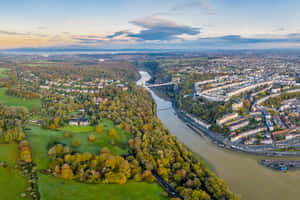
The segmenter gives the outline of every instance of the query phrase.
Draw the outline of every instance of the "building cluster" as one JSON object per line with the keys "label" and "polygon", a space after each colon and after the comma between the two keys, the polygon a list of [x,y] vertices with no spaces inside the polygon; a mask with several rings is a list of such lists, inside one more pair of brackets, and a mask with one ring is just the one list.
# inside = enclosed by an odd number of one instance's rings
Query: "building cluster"
{"label": "building cluster", "polygon": [[[62,79],[48,80],[42,79],[37,76],[30,71],[20,72],[21,79],[23,84],[27,86],[26,88],[29,88],[33,90],[40,91],[45,91],[53,94],[57,94],[62,96],[67,95],[71,98],[75,98],[76,95],[80,94],[91,94],[90,101],[98,108],[100,104],[108,101],[108,98],[103,98],[93,94],[95,94],[106,87],[113,85],[120,88],[124,91],[128,90],[128,83],[120,80],[114,80],[99,78],[94,79],[93,81],[89,81],[78,79],[77,80],[71,79]],[[69,119],[68,124],[71,126],[90,126],[90,121],[85,118],[86,111],[85,109],[78,110],[78,114]]]}
{"label": "building cluster", "polygon": [[[224,116],[218,118],[215,122],[218,127],[228,128],[231,142],[238,144],[254,145],[271,144],[278,142],[290,142],[300,136],[300,69],[300,61],[297,56],[288,58],[281,55],[264,55],[264,56],[250,55],[244,56],[234,55],[232,56],[220,56],[209,60],[205,65],[191,66],[180,69],[180,73],[210,73],[215,75],[214,78],[195,82],[193,92],[194,100],[203,99],[208,102],[218,104],[230,103],[231,108],[229,113],[225,113]],[[292,94],[296,97],[281,100],[279,107],[275,105],[266,106],[264,102],[272,102],[273,99],[286,95]],[[247,107],[245,104],[246,100],[248,103]],[[201,123],[206,123],[202,119]]]}
{"label": "building cluster", "polygon": [[58,93],[88,93],[92,94],[98,90],[110,85],[113,85],[122,88],[124,91],[128,89],[127,84],[128,86],[128,82],[123,82],[119,80],[113,80],[109,79],[97,78],[92,81],[86,81],[79,79],[75,80],[71,79],[66,80],[62,79],[50,80],[46,80],[40,79],[40,78],[29,71],[25,72],[22,72],[21,76],[25,76],[21,80],[26,84],[31,84],[36,81],[39,88],[40,89],[49,90],[54,91]]}

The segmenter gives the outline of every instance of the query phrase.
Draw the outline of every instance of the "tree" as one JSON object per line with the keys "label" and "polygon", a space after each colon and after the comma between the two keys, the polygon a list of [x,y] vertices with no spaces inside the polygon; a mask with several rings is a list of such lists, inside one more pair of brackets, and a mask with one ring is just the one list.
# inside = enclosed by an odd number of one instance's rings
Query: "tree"
{"label": "tree", "polygon": [[126,124],[124,128],[124,131],[127,133],[131,132],[130,131],[130,125]]}
{"label": "tree", "polygon": [[105,147],[101,149],[100,154],[109,154],[112,152],[106,147]]}
{"label": "tree", "polygon": [[128,145],[130,148],[134,148],[133,147],[135,143],[135,140],[133,139],[129,139],[128,141]]}
{"label": "tree", "polygon": [[54,130],[56,129],[55,125],[53,124],[52,123],[49,127],[49,129]]}
{"label": "tree", "polygon": [[65,137],[67,138],[72,137],[72,132],[68,131],[67,130],[64,134],[64,138]]}
{"label": "tree", "polygon": [[76,147],[75,148],[79,146],[80,144],[80,142],[78,140],[74,139],[72,143],[72,147]]}
{"label": "tree", "polygon": [[259,132],[257,136],[259,137],[257,138],[262,138],[262,134],[260,133]]}
{"label": "tree", "polygon": [[73,178],[73,174],[72,170],[68,164],[64,164],[62,167],[61,172],[61,177],[64,179],[71,179]]}
{"label": "tree", "polygon": [[117,173],[109,172],[105,174],[105,178],[104,182],[106,183],[119,184],[126,184],[127,180],[126,176],[122,173],[121,172]]}
{"label": "tree", "polygon": [[37,113],[38,112],[38,108],[36,106],[32,106],[30,110],[31,113]]}
{"label": "tree", "polygon": [[57,175],[58,174],[61,172],[60,167],[59,165],[56,165],[54,169],[54,171]]}
{"label": "tree", "polygon": [[32,162],[31,153],[28,143],[25,139],[24,141],[21,141],[19,145],[20,153],[20,159],[28,163],[31,162]]}
{"label": "tree", "polygon": [[245,100],[244,103],[245,106],[248,110],[250,107],[250,101],[249,100]]}
{"label": "tree", "polygon": [[96,139],[97,138],[93,135],[91,135],[90,134],[89,139],[90,142],[94,142]]}
{"label": "tree", "polygon": [[20,154],[20,155],[21,160],[24,160],[26,162],[31,162],[32,161],[31,154],[29,150],[24,150],[26,151],[22,151]]}
{"label": "tree", "polygon": [[192,199],[195,200],[208,200],[212,199],[210,197],[205,191],[201,190],[194,190],[192,193]]}
{"label": "tree", "polygon": [[99,123],[96,127],[96,132],[99,133],[103,132],[104,128],[103,128],[102,124]]}
{"label": "tree", "polygon": [[118,137],[117,133],[115,129],[110,129],[108,135],[109,137],[113,138],[117,138]]}
{"label": "tree", "polygon": [[152,175],[151,171],[147,170],[146,169],[142,175],[143,179],[147,182],[149,183],[153,183],[155,181],[155,177]]}

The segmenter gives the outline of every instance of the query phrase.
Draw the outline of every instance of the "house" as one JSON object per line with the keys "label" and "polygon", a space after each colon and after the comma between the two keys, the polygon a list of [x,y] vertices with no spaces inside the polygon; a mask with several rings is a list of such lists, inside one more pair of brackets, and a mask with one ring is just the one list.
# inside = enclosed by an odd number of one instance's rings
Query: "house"
{"label": "house", "polygon": [[221,126],[225,123],[238,117],[238,113],[232,113],[225,115],[221,118],[216,120],[216,124],[219,126]]}
{"label": "house", "polygon": [[251,130],[241,133],[238,135],[234,137],[231,137],[231,142],[235,142],[243,138],[256,134],[260,132],[264,132],[263,131],[267,130],[266,127],[262,127],[258,128]]}
{"label": "house", "polygon": [[237,99],[237,101],[236,99],[232,105],[232,110],[236,111],[237,110],[241,109],[243,106],[243,102],[239,99]]}
{"label": "house", "polygon": [[282,128],[286,128],[285,127],[283,123],[278,115],[275,115],[273,118],[273,120],[276,126],[282,129]]}
{"label": "house", "polygon": [[279,93],[281,90],[281,88],[275,88],[270,91],[274,94],[275,93]]}
{"label": "house", "polygon": [[68,123],[70,126],[78,126],[78,120],[76,119],[70,119]]}
{"label": "house", "polygon": [[233,124],[229,127],[230,131],[233,131],[239,129],[248,125],[249,123],[249,121],[247,120],[243,120],[245,121],[241,121]]}
{"label": "house", "polygon": [[40,88],[43,89],[49,89],[51,88],[47,85],[40,85]]}
{"label": "house", "polygon": [[261,139],[260,144],[272,144],[273,142],[273,140],[271,139],[264,139],[266,140],[262,140]]}
{"label": "house", "polygon": [[83,109],[79,109],[78,111],[84,113],[85,111],[85,109],[81,108]]}
{"label": "house", "polygon": [[277,131],[273,132],[272,135],[274,137],[278,137],[276,136],[283,135],[281,136],[289,134],[295,131],[295,129],[283,129],[285,130]]}
{"label": "house", "polygon": [[68,123],[69,125],[74,126],[86,126],[90,125],[89,121],[85,119],[70,119]]}
{"label": "house", "polygon": [[268,130],[272,132],[273,130],[274,132],[274,127],[272,122],[268,119],[266,120],[266,124],[268,128]]}
{"label": "house", "polygon": [[300,136],[299,132],[298,134],[289,134],[285,135],[285,138],[286,140],[293,139]]}
{"label": "house", "polygon": [[88,120],[79,120],[79,125],[82,126],[89,126],[90,124]]}

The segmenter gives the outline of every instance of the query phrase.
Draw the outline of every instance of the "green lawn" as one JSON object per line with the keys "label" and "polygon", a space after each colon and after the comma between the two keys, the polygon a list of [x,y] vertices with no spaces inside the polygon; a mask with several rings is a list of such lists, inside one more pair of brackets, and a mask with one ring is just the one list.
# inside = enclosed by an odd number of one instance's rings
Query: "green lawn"
{"label": "green lawn", "polygon": [[[17,199],[23,199],[20,195],[21,193],[25,192],[25,190],[29,185],[29,184],[25,178],[20,175],[15,171],[14,166],[17,160],[18,156],[18,146],[15,144],[0,144],[0,161],[5,161],[9,166],[9,168],[6,168],[0,167],[0,200]],[[24,199],[29,199],[30,198],[26,198]]]}
{"label": "green lawn", "polygon": [[45,67],[50,65],[48,64],[52,64],[56,62],[53,62],[45,60],[37,60],[39,61],[35,61],[31,63],[26,63],[25,65],[29,67]]}
{"label": "green lawn", "polygon": [[46,63],[32,63],[30,64],[26,64],[26,66],[31,67],[46,67],[49,65]]}
{"label": "green lawn", "polygon": [[85,132],[94,132],[95,128],[96,127],[90,126],[74,126],[66,125],[63,127],[57,129],[59,130],[66,131],[70,131],[74,133]]}
{"label": "green lawn", "polygon": [[4,72],[9,69],[7,68],[0,68],[0,77],[5,77],[6,78],[9,76],[6,74],[2,72]]}
{"label": "green lawn", "polygon": [[[12,200],[23,199],[20,196],[21,193],[25,192],[25,190],[29,185],[29,184],[25,178],[20,175],[19,174],[19,173],[15,171],[14,166],[18,157],[18,148],[16,144],[0,144],[0,161],[5,161],[9,166],[8,168],[4,168],[0,166],[0,200],[7,200],[14,199]],[[25,200],[31,198],[24,198]]]}
{"label": "green lawn", "polygon": [[15,164],[18,157],[18,148],[16,144],[0,144],[0,161],[3,161],[10,165],[8,166],[14,167],[14,163]]}
{"label": "green lawn", "polygon": [[26,179],[15,172],[13,168],[5,169],[1,167],[0,168],[0,200],[7,200],[30,199],[29,197],[25,198],[21,198],[20,195],[21,193],[25,192],[26,188],[30,185],[29,184]]}
{"label": "green lawn", "polygon": [[3,105],[10,106],[23,106],[30,110],[32,106],[37,106],[39,109],[41,105],[41,101],[38,99],[23,99],[11,96],[6,95],[6,92],[7,88],[0,88],[0,101]]}
{"label": "green lawn", "polygon": [[38,186],[41,200],[89,200],[125,200],[162,200],[167,199],[162,197],[162,195],[164,192],[162,188],[157,184],[151,184],[140,182],[131,182],[124,185],[110,184],[88,184],[80,183],[73,181],[66,181],[62,179],[55,177],[40,174],[39,179]]}
{"label": "green lawn", "polygon": [[[65,138],[64,135],[65,130],[72,130],[70,126],[69,126],[58,131],[53,131],[35,126],[28,127],[32,130],[26,130],[25,132],[31,148],[34,161],[40,169],[48,168],[49,163],[48,154],[48,149],[53,146],[55,142],[64,144],[68,146],[72,149],[77,152],[90,152],[94,154],[98,154],[100,150],[104,147],[109,148],[114,155],[120,155],[127,154],[128,148],[127,141],[131,136],[125,133],[121,130],[117,130],[119,137],[115,141],[114,145],[111,144],[112,138],[108,137],[107,132],[110,128],[115,127],[112,122],[108,120],[104,120],[103,123],[106,130],[102,133],[96,133],[94,132],[94,127],[80,127],[84,130],[93,130],[93,131],[83,132],[78,132],[74,131],[75,130],[81,130],[77,128],[73,130],[73,135],[71,138]],[[76,148],[72,148],[71,146],[73,139],[77,139],[81,144]],[[95,135],[96,141],[92,143],[88,139],[90,134]]]}

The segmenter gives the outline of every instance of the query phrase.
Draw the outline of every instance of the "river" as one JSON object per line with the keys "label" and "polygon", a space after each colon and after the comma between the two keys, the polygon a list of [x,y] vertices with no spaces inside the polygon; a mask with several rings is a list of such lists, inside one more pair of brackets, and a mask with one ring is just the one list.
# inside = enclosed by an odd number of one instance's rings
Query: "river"
{"label": "river", "polygon": [[[148,89],[156,103],[158,112],[157,115],[164,124],[177,139],[210,164],[214,169],[216,174],[225,181],[233,192],[239,194],[242,200],[291,200],[300,199],[300,171],[289,171],[285,173],[272,170],[259,165],[257,161],[261,159],[268,159],[265,157],[252,155],[223,149],[212,143],[210,139],[204,136],[200,136],[187,126],[186,123],[179,119],[172,108],[171,102],[163,99],[156,95],[149,87]],[[152,77],[146,72],[140,71],[141,78],[137,83],[138,85],[142,85]]]}

